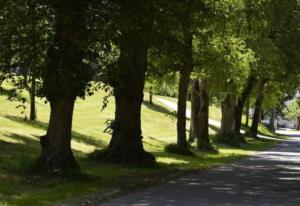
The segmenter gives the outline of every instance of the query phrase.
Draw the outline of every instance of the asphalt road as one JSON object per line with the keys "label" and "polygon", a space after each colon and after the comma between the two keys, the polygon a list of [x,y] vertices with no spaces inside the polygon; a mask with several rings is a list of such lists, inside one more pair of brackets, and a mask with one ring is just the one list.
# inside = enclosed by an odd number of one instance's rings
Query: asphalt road
{"label": "asphalt road", "polygon": [[172,181],[166,184],[117,198],[100,206],[236,206],[300,206],[300,133],[293,133],[294,137],[291,140],[282,142],[275,148],[269,151],[259,153],[256,155],[231,164],[200,172],[198,174]]}

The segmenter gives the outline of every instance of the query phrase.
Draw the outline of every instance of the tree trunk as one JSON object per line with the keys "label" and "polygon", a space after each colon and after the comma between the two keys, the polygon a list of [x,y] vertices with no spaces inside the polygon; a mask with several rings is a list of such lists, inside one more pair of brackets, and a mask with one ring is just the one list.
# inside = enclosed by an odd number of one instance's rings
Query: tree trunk
{"label": "tree trunk", "polygon": [[23,79],[23,86],[26,88],[28,88],[28,69],[22,69]]}
{"label": "tree trunk", "polygon": [[141,43],[134,44],[123,42],[121,46],[121,52],[119,61],[118,80],[114,86],[114,94],[116,105],[115,116],[112,138],[109,145],[107,153],[102,157],[104,161],[111,163],[124,164],[129,165],[146,167],[155,165],[155,158],[144,150],[142,141],[141,118],[141,108],[143,100],[143,95],[145,79],[145,74],[147,67],[147,47]]}
{"label": "tree trunk", "polygon": [[183,25],[184,41],[185,47],[184,52],[183,50],[184,56],[183,67],[180,72],[180,77],[178,95],[177,116],[177,145],[181,147],[187,147],[186,126],[186,104],[187,100],[188,88],[190,80],[190,78],[193,68],[193,56],[192,52],[193,44],[192,46],[193,41],[193,37],[191,32],[187,25]]}
{"label": "tree trunk", "polygon": [[255,109],[252,121],[252,124],[249,133],[251,137],[257,138],[258,131],[258,127],[261,120],[261,115],[262,107],[264,99],[264,90],[266,81],[261,81],[261,82],[258,89],[258,93],[256,98]]}
{"label": "tree trunk", "polygon": [[259,119],[259,123],[261,123],[261,121],[265,119],[265,113],[263,109],[261,109],[260,118]]}
{"label": "tree trunk", "polygon": [[33,70],[31,78],[32,78],[31,80],[30,97],[30,120],[35,121],[36,119],[36,108],[35,104],[36,88],[36,74],[34,70]]}
{"label": "tree trunk", "polygon": [[244,89],[241,95],[238,99],[238,100],[235,113],[235,126],[234,130],[237,135],[241,135],[240,134],[242,123],[242,119],[244,106],[252,91],[255,84],[255,78],[251,76],[250,76],[247,82],[247,84]]}
{"label": "tree trunk", "polygon": [[234,115],[236,104],[236,96],[235,96],[231,94],[227,94],[226,98],[225,99],[222,104],[222,111],[221,128],[220,133],[222,137],[226,141],[230,141],[233,136],[234,132],[233,130],[234,128]]}
{"label": "tree trunk", "polygon": [[191,72],[192,71],[188,69],[184,69],[180,74],[180,78],[178,96],[178,104],[177,109],[178,107],[177,114],[177,145],[183,147],[187,147],[186,128],[186,108],[187,96],[188,88]]}
{"label": "tree trunk", "polygon": [[72,121],[74,104],[75,100],[73,99],[60,99],[62,100],[50,101],[51,112],[47,134],[40,139],[40,143],[42,147],[42,154],[39,160],[40,168],[43,172],[58,173],[62,170],[73,169],[80,169],[74,158],[71,148],[71,139]]}
{"label": "tree trunk", "polygon": [[276,108],[272,108],[270,111],[270,116],[269,127],[273,133],[274,132],[275,132],[277,128],[276,123]]}
{"label": "tree trunk", "polygon": [[200,85],[199,79],[193,79],[195,80],[191,80],[191,89],[192,87],[191,94],[191,114],[190,133],[190,142],[194,142],[194,140],[200,136],[200,122],[199,118],[200,108]]}
{"label": "tree trunk", "polygon": [[209,135],[209,88],[208,81],[205,79],[201,79],[200,82],[200,87],[199,85],[200,90],[199,94],[200,98],[199,120],[199,127],[198,144],[197,146],[199,150],[213,150],[213,148],[210,142]]}
{"label": "tree trunk", "polygon": [[299,118],[298,116],[297,121],[298,122],[296,130],[300,131],[300,117]]}
{"label": "tree trunk", "polygon": [[249,98],[246,105],[246,126],[248,129],[249,125],[249,120],[250,116],[249,118],[250,103]]}
{"label": "tree trunk", "polygon": [[150,87],[149,96],[149,102],[152,106],[153,104],[153,89],[154,88]]}

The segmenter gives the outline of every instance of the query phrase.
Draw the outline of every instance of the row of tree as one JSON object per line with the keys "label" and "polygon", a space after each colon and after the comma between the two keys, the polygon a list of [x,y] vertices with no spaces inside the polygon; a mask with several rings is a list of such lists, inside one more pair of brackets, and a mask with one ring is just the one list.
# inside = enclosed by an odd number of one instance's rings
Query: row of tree
{"label": "row of tree", "polygon": [[[111,88],[115,101],[115,118],[111,125],[113,130],[112,137],[107,149],[98,156],[99,160],[109,162],[140,166],[150,166],[155,164],[155,157],[144,150],[142,141],[141,110],[145,81],[154,84],[162,79],[178,77],[177,145],[181,147],[188,147],[186,132],[186,104],[190,82],[192,78],[192,116],[191,139],[198,139],[198,148],[211,148],[208,132],[208,119],[210,92],[214,92],[222,104],[222,121],[221,136],[227,141],[240,136],[241,122],[244,107],[251,94],[257,92],[253,122],[252,135],[256,136],[260,111],[265,98],[276,100],[279,92],[284,93],[295,88],[298,83],[299,65],[300,21],[299,4],[297,0],[287,0],[284,5],[280,0],[150,0],[141,1],[129,0],[64,0],[0,0],[0,69],[1,83],[5,79],[11,79],[17,89],[29,89],[31,96],[31,119],[35,118],[34,96],[45,97],[50,104],[51,112],[47,132],[41,139],[42,153],[39,159],[39,170],[45,172],[79,168],[71,148],[73,108],[76,98],[92,94],[95,87],[107,90]],[[12,68],[21,67],[22,76],[16,76],[10,72]]]}

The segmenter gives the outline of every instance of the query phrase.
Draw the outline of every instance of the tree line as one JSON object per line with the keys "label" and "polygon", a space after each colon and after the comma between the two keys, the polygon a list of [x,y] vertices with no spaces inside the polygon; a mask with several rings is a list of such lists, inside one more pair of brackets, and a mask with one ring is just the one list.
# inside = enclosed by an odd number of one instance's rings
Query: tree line
{"label": "tree line", "polygon": [[[16,90],[28,90],[31,97],[31,108],[30,119],[34,120],[36,116],[34,103],[36,96],[45,97],[49,103],[51,109],[47,133],[40,140],[42,151],[38,161],[38,167],[41,172],[48,172],[67,169],[78,170],[79,166],[75,159],[71,148],[73,111],[76,99],[91,95],[99,88],[111,92],[115,100],[115,117],[110,126],[112,130],[111,140],[106,149],[97,155],[98,161],[138,166],[151,166],[155,164],[155,157],[143,149],[141,122],[141,107],[143,102],[145,89],[152,93],[161,82],[169,81],[177,91],[175,92],[178,99],[177,124],[177,146],[188,149],[191,142],[197,140],[198,149],[213,150],[208,132],[209,126],[209,107],[211,99],[217,99],[222,109],[220,140],[224,142],[246,142],[241,132],[243,111],[251,103],[255,108],[249,136],[257,137],[261,111],[264,104],[273,109],[287,94],[293,92],[299,86],[300,22],[300,3],[296,0],[287,0],[283,3],[279,0],[149,0],[142,1],[128,0],[64,0],[0,0],[0,84],[6,80],[10,80]],[[186,129],[186,112],[189,87],[191,96],[192,112],[190,134],[188,139]],[[10,69],[20,67],[22,75],[15,76]]]}

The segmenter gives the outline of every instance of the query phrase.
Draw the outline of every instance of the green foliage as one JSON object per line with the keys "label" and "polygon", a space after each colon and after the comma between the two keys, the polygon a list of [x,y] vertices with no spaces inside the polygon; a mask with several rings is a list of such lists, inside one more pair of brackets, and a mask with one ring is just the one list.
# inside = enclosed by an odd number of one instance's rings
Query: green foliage
{"label": "green foliage", "polygon": [[286,118],[291,120],[295,119],[300,118],[300,103],[299,99],[297,100],[293,100],[287,107],[283,112]]}
{"label": "green foliage", "polygon": [[163,96],[176,97],[178,94],[178,74],[176,73],[168,73],[162,76],[148,76],[148,79],[145,86],[145,90],[149,92],[151,88],[153,93],[154,94]]}

